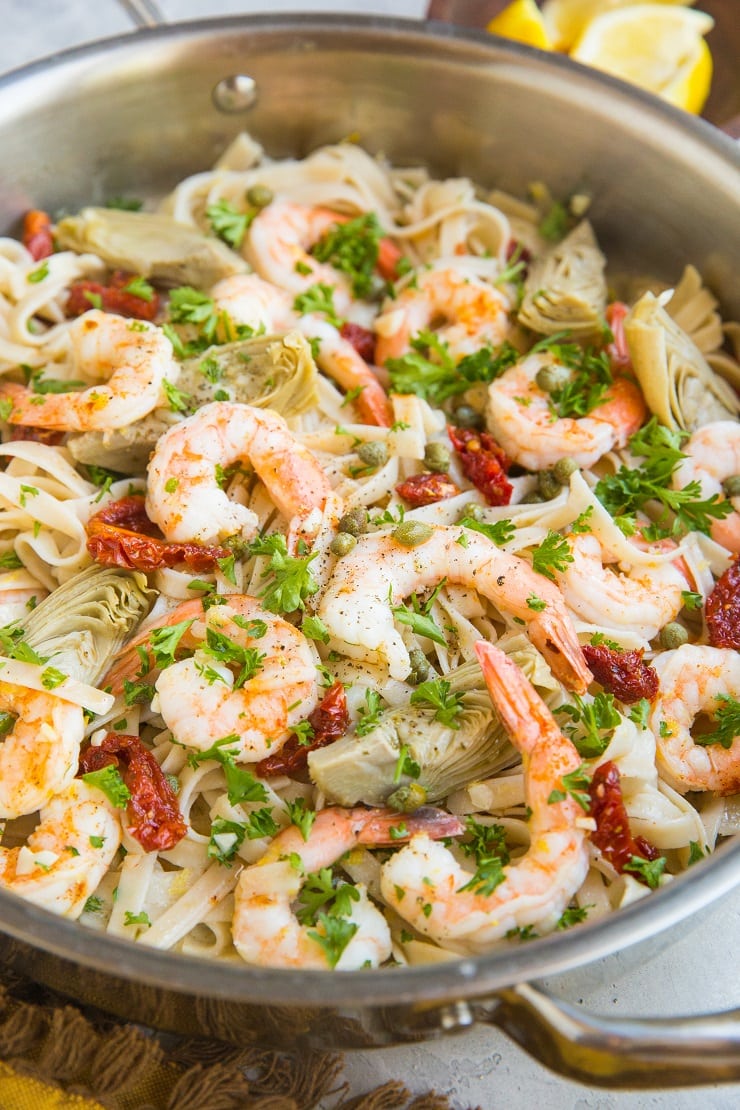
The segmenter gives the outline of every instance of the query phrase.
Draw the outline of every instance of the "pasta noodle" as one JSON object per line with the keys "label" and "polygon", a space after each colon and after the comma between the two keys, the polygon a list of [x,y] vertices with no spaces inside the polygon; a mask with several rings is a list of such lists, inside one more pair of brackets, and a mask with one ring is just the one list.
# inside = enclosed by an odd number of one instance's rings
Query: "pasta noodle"
{"label": "pasta noodle", "polygon": [[[321,148],[303,159],[273,160],[243,134],[211,170],[184,180],[153,214],[86,209],[55,226],[56,249],[43,257],[13,239],[0,239],[0,725],[5,733],[6,822],[0,854],[0,884],[96,930],[187,955],[265,965],[340,968],[431,962],[506,945],[609,914],[665,884],[736,832],[740,766],[740,672],[737,649],[740,453],[738,366],[715,300],[691,266],[670,290],[656,283],[616,301],[583,197],[555,205],[540,185],[527,202],[461,179],[435,180],[419,167],[395,168],[350,143]],[[59,588],[99,562],[138,578],[149,613],[108,649],[104,677],[87,683],[84,641],[74,678],[25,639],[24,620],[36,606],[68,608]],[[51,738],[60,701],[84,716],[67,766],[58,772],[21,731],[27,701]],[[33,760],[48,761],[49,804],[29,814],[15,783]],[[279,377],[290,384],[290,403],[272,408]],[[695,382],[713,397],[708,425]],[[645,344],[667,355],[659,377]],[[112,401],[125,418],[105,421]],[[150,412],[133,408],[151,391]]]}

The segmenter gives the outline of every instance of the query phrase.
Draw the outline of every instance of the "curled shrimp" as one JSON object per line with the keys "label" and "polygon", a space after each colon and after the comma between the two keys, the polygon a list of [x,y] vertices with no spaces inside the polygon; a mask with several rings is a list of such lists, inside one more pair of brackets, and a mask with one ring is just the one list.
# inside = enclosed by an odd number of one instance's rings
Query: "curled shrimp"
{"label": "curled shrimp", "polygon": [[[701,743],[692,736],[692,727],[699,716],[720,719],[727,700],[736,702],[740,697],[740,655],[733,649],[686,644],[660,654],[652,661],[660,682],[659,694],[652,704],[649,725],[656,738],[656,762],[660,775],[679,792],[711,790],[722,797],[740,792],[740,735],[724,737],[724,742]],[[716,731],[716,727],[710,727],[709,735]]]}
{"label": "curled shrimp", "polygon": [[664,626],[676,618],[684,604],[682,593],[689,585],[679,565],[665,561],[656,561],[653,565],[642,562],[629,567],[623,574],[608,567],[609,556],[595,535],[585,533],[565,537],[572,560],[556,571],[556,578],[568,607],[584,621],[615,630],[632,630],[646,640],[652,640]]}
{"label": "curled shrimp", "polygon": [[235,947],[247,963],[263,966],[294,967],[321,969],[334,966],[339,970],[351,970],[369,965],[375,968],[391,955],[391,940],[389,927],[381,912],[369,900],[363,883],[353,887],[358,897],[349,903],[351,912],[339,919],[350,938],[334,963],[329,956],[318,927],[300,923],[292,908],[309,874],[331,866],[345,853],[358,845],[386,846],[397,842],[391,833],[404,828],[404,836],[425,829],[433,836],[457,835],[463,830],[457,818],[427,806],[410,815],[384,810],[331,808],[319,811],[305,839],[295,826],[289,826],[277,835],[262,859],[242,871],[236,891],[232,930]]}
{"label": "curled shrimp", "polygon": [[174,426],[159,439],[149,464],[146,500],[146,513],[160,528],[169,541],[214,543],[235,535],[249,540],[258,532],[259,520],[251,509],[231,499],[218,482],[217,475],[239,464],[250,464],[261,479],[281,513],[288,517],[306,517],[312,509],[322,507],[331,491],[329,482],[316,458],[291,433],[284,419],[276,413],[236,402],[217,402],[204,406],[192,416]]}
{"label": "curled shrimp", "polygon": [[7,819],[35,812],[69,784],[76,772],[85,728],[84,713],[80,706],[64,700],[51,692],[38,691],[0,680],[0,713],[5,722],[13,722],[11,730],[4,735],[0,747],[0,818]]}
{"label": "curled shrimp", "polygon": [[258,600],[247,595],[229,595],[226,604],[204,608],[201,600],[186,601],[171,611],[166,617],[130,642],[104,680],[118,694],[126,678],[131,675],[157,628],[183,626],[177,649],[190,657],[177,659],[159,673],[155,683],[161,715],[179,743],[203,751],[225,737],[234,737],[229,749],[239,761],[254,762],[279,749],[296,723],[308,716],[318,701],[318,676],[311,647],[300,631],[283,619],[263,609]]}
{"label": "curled shrimp", "polygon": [[535,380],[539,369],[553,364],[552,354],[535,353],[519,361],[490,385],[488,391],[487,422],[490,430],[511,460],[531,470],[539,470],[552,466],[564,457],[572,458],[579,466],[588,467],[613,448],[624,446],[631,435],[639,429],[648,414],[638,386],[625,378],[616,378],[609,386],[604,400],[583,417],[555,417],[552,412],[550,394],[539,388]]}
{"label": "curled shrimp", "polygon": [[0,886],[58,915],[75,918],[81,913],[87,899],[93,893],[108,870],[121,841],[121,825],[118,813],[100,790],[74,778],[70,783],[41,809],[39,823],[22,847],[0,848]]}
{"label": "curled shrimp", "polygon": [[361,536],[352,552],[338,561],[318,609],[337,648],[357,659],[379,654],[387,660],[392,678],[405,679],[411,670],[408,650],[394,626],[393,609],[412,593],[437,585],[442,579],[474,589],[494,603],[499,610],[526,623],[530,639],[543,654],[556,675],[569,687],[583,692],[592,680],[560,591],[553,583],[538,573],[523,559],[503,551],[484,535],[466,531],[466,547],[459,545],[460,529],[452,526],[436,526],[429,539],[413,549],[404,546],[390,535]]}
{"label": "curled shrimp", "polygon": [[179,373],[170,342],[158,327],[138,321],[133,321],[105,312],[91,309],[71,325],[69,330],[78,373],[97,379],[95,384],[79,392],[39,393],[15,383],[2,383],[0,395],[12,401],[13,408],[8,418],[9,423],[66,431],[112,430],[130,425],[166,402],[162,383],[175,381]]}
{"label": "curled shrimp", "polygon": [[578,769],[581,760],[572,742],[563,735],[548,708],[516,665],[491,644],[477,643],[476,650],[491,698],[514,745],[521,751],[524,765],[526,800],[531,812],[529,849],[505,868],[502,879],[489,894],[480,888],[447,848],[423,835],[416,836],[382,866],[381,879],[382,896],[413,927],[445,948],[464,954],[482,953],[512,930],[533,926],[544,931],[551,930],[585,879],[589,864],[585,814],[578,802],[564,789],[564,777]]}
{"label": "curled shrimp", "polygon": [[351,295],[347,278],[328,263],[321,263],[309,253],[311,247],[333,228],[351,218],[324,207],[304,205],[278,199],[261,210],[252,222],[244,243],[243,254],[260,276],[292,294],[300,294],[313,285],[320,283],[332,285],[334,293],[334,306],[338,312],[345,313],[350,304]]}
{"label": "curled shrimp", "polygon": [[[698,481],[703,499],[723,494],[723,481],[740,475],[740,423],[730,420],[711,423],[695,431],[683,448],[687,457],[680,462],[673,476],[674,488],[684,488],[690,481]],[[714,540],[735,554],[740,553],[740,496],[731,497],[734,511],[724,519],[712,520],[711,535]]]}
{"label": "curled shrimp", "polygon": [[408,351],[413,337],[422,330],[435,327],[440,340],[446,343],[454,355],[459,357],[473,353],[486,344],[499,345],[511,331],[508,314],[511,306],[505,294],[474,276],[468,277],[452,268],[423,271],[419,274],[415,284],[407,286],[374,322],[377,335],[376,356],[378,364],[382,365],[390,358],[400,357]]}
{"label": "curled shrimp", "polygon": [[239,274],[225,279],[214,287],[212,295],[218,307],[226,311],[234,321],[256,328],[264,327],[268,331],[282,331],[295,326],[307,339],[316,341],[316,361],[319,367],[343,389],[356,393],[355,404],[364,422],[379,426],[390,426],[393,421],[392,409],[386,393],[373,371],[348,340],[342,337],[338,329],[317,314],[311,313],[300,315],[293,310],[290,299],[285,292],[254,274],[244,275]]}

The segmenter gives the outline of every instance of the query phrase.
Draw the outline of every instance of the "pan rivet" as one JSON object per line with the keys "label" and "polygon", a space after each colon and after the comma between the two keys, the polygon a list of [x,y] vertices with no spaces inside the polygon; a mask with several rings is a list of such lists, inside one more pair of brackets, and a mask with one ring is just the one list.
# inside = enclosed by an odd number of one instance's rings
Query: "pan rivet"
{"label": "pan rivet", "polygon": [[458,1001],[442,1008],[439,1013],[439,1020],[441,1029],[448,1032],[469,1027],[474,1024],[475,1020],[474,1016],[469,1007],[465,1002]]}
{"label": "pan rivet", "polygon": [[254,79],[244,74],[235,74],[222,79],[214,86],[212,98],[215,105],[221,112],[234,113],[250,109],[257,101],[257,86]]}

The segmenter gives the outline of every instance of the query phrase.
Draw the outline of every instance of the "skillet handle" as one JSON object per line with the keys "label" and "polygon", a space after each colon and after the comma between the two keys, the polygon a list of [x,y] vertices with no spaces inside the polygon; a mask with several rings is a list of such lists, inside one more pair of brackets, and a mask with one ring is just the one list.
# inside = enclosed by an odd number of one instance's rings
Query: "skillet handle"
{"label": "skillet handle", "polygon": [[585,1013],[530,984],[522,984],[500,992],[495,1010],[480,1013],[474,1008],[475,1018],[498,1027],[536,1059],[559,1074],[578,1081],[614,1089],[633,1087],[644,1088],[675,1087],[740,1081],[740,1009],[691,1017],[640,1019],[602,1017]]}

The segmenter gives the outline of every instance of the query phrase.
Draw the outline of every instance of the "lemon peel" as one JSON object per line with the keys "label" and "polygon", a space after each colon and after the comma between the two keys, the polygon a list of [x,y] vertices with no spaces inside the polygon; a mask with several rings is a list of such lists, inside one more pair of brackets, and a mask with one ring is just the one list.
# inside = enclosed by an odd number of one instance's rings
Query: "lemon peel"
{"label": "lemon peel", "polygon": [[545,50],[551,50],[552,46],[542,14],[534,0],[511,0],[513,1],[486,26],[489,32]]}

